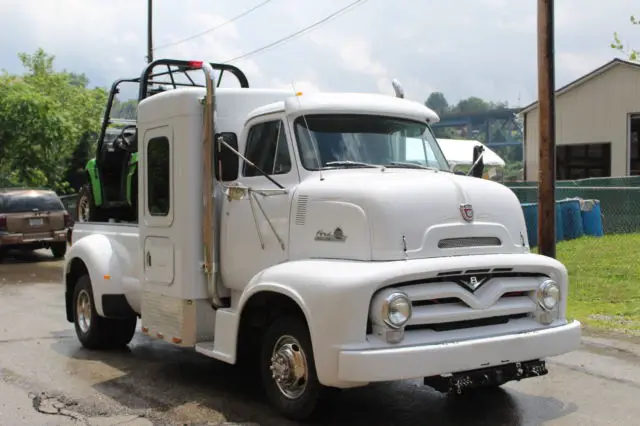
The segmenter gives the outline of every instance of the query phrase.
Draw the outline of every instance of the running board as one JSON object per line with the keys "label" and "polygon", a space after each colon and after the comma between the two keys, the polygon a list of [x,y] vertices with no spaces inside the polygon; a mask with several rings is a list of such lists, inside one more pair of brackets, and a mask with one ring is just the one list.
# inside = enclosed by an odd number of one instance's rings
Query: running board
{"label": "running board", "polygon": [[195,344],[195,350],[199,353],[207,356],[211,358],[217,358],[214,351],[214,342],[212,341],[204,341]]}

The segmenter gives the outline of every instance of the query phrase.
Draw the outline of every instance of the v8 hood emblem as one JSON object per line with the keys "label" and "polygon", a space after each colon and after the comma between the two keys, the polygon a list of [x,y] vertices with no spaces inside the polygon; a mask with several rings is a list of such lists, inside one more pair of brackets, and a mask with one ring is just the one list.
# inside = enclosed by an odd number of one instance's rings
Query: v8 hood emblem
{"label": "v8 hood emblem", "polygon": [[483,276],[479,277],[475,276],[468,277],[457,279],[455,281],[472,292],[478,289],[484,283],[489,280],[489,277]]}

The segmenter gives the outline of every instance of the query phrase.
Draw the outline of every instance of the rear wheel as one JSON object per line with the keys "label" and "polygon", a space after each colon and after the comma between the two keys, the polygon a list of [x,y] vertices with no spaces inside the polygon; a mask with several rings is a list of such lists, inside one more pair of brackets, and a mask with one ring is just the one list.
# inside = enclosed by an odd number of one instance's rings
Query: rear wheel
{"label": "rear wheel", "polygon": [[77,282],[74,292],[73,303],[75,330],[78,338],[83,346],[88,349],[116,349],[126,346],[132,339],[135,333],[137,318],[133,317],[124,319],[117,319],[105,318],[98,315],[95,306],[91,283],[90,279],[88,275],[83,275]]}
{"label": "rear wheel", "polygon": [[310,336],[305,322],[295,316],[288,316],[275,319],[269,327],[264,336],[261,353],[260,367],[263,385],[270,404],[283,415],[294,420],[303,420],[311,416],[316,406],[322,387],[317,378]]}
{"label": "rear wheel", "polygon": [[65,242],[62,242],[58,243],[53,243],[50,248],[54,258],[59,259],[64,257],[66,253],[67,249],[67,243]]}

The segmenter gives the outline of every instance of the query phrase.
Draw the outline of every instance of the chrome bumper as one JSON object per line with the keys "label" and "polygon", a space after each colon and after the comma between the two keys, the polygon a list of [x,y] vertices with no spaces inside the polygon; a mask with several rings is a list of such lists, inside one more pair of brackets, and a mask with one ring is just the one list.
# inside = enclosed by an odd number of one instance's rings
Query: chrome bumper
{"label": "chrome bumper", "polygon": [[570,352],[578,348],[581,341],[581,325],[577,320],[565,325],[529,332],[511,334],[496,337],[482,338],[449,343],[411,346],[393,348],[354,350],[344,350],[339,353],[338,375],[341,381],[364,382],[387,381],[433,376],[544,358]]}

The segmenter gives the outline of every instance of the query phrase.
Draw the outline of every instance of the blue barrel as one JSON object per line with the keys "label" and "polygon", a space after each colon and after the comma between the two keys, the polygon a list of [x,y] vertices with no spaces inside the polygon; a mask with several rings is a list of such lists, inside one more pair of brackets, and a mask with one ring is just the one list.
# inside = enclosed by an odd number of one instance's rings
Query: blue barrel
{"label": "blue barrel", "polygon": [[569,240],[578,238],[584,235],[584,228],[579,199],[567,199],[558,201],[558,205],[560,206],[560,214],[562,218],[563,236],[565,240]]}
{"label": "blue barrel", "polygon": [[[524,215],[530,247],[535,247],[538,243],[538,203],[522,203],[521,205]],[[555,207],[556,233],[556,241],[561,241],[565,238],[564,227],[564,223],[560,205],[556,203]]]}
{"label": "blue barrel", "polygon": [[599,237],[604,235],[602,218],[600,204],[599,200],[584,200],[581,207],[581,214],[583,223],[584,233],[587,235]]}
{"label": "blue barrel", "polygon": [[561,205],[556,202],[555,205],[555,220],[556,224],[555,226],[556,242],[561,241],[565,239],[564,226],[564,219],[562,213],[562,209]]}
{"label": "blue barrel", "polygon": [[537,203],[523,203],[521,205],[523,210],[529,242],[529,247],[535,247],[537,244],[538,224],[537,213]]}

